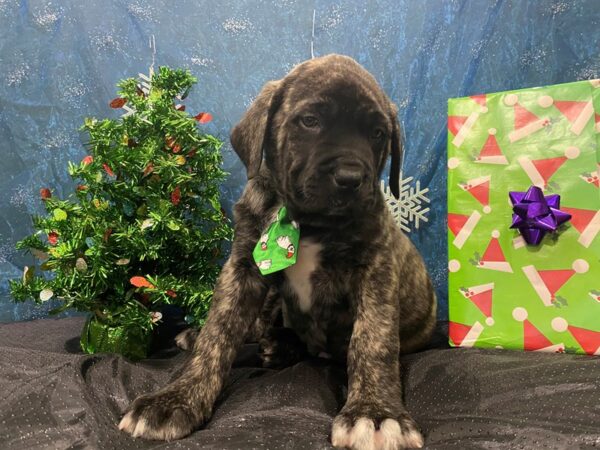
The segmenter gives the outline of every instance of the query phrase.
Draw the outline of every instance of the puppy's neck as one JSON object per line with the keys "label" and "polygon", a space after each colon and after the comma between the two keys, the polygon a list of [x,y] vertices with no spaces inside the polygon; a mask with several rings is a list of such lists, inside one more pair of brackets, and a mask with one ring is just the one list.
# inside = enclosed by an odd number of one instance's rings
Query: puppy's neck
{"label": "puppy's neck", "polygon": [[376,230],[381,228],[382,214],[381,214],[383,203],[381,199],[377,198],[374,203],[360,210],[356,209],[350,210],[339,214],[307,213],[297,210],[292,206],[287,206],[289,217],[299,223],[302,237],[333,234],[338,235],[354,234],[355,230],[359,229],[363,232],[376,232]]}

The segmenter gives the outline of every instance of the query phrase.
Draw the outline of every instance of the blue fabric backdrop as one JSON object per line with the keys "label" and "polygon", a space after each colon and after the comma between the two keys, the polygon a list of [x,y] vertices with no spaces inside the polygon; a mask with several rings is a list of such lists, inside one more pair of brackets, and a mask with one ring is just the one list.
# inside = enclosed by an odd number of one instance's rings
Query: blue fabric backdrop
{"label": "blue fabric backdrop", "polygon": [[[447,315],[446,238],[446,100],[451,97],[600,77],[600,6],[597,0],[550,1],[454,0],[224,0],[220,2],[205,0],[95,0],[0,0],[0,322],[42,317],[50,307],[36,308],[30,304],[12,305],[7,289],[7,279],[21,276],[23,266],[33,261],[14,250],[14,243],[32,231],[30,214],[42,212],[39,187],[51,187],[60,196],[68,194],[73,187],[65,169],[69,160],[79,161],[84,153],[78,128],[86,116],[106,117],[116,113],[107,108],[118,80],[147,71],[151,60],[147,39],[155,34],[157,46],[157,64],[189,68],[201,81],[186,103],[192,111],[211,111],[215,118],[206,130],[226,140],[231,129],[266,80],[282,77],[294,65],[310,57],[313,9],[315,13],[314,54],[319,55],[335,52],[352,56],[372,72],[399,107],[406,138],[404,172],[430,188],[431,208],[428,222],[410,236],[424,255],[440,299],[440,318]],[[227,208],[237,199],[246,180],[243,168],[228,144],[224,147],[225,169],[231,173],[222,190]]]}

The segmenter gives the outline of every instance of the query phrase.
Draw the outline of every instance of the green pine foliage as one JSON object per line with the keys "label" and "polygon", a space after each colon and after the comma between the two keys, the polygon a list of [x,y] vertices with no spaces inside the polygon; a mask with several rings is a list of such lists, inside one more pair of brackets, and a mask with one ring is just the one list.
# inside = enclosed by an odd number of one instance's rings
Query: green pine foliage
{"label": "green pine foliage", "polygon": [[150,89],[143,89],[136,79],[127,79],[119,83],[120,93],[109,105],[117,110],[124,105],[134,110],[132,114],[119,119],[86,119],[82,129],[89,135],[88,154],[79,164],[69,163],[68,172],[78,187],[67,200],[55,198],[48,188],[39,191],[48,214],[32,218],[36,232],[17,243],[17,248],[31,252],[39,261],[37,276],[34,267],[26,267],[22,280],[12,280],[9,287],[16,302],[31,299],[40,303],[56,297],[62,301],[55,313],[69,308],[91,312],[108,324],[135,326],[149,331],[156,321],[155,311],[165,304],[174,304],[182,307],[197,325],[202,325],[210,303],[214,283],[218,274],[223,242],[231,238],[232,230],[219,202],[219,183],[226,177],[221,168],[220,140],[199,132],[199,127],[212,118],[207,112],[191,117],[180,103],[197,81],[189,72],[162,67],[152,77]]}

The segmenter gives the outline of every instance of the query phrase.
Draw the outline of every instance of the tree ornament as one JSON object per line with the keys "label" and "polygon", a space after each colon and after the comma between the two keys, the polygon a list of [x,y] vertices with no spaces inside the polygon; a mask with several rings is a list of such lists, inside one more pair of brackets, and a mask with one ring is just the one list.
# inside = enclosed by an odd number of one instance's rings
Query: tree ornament
{"label": "tree ornament", "polygon": [[124,202],[122,206],[122,209],[125,214],[130,217],[133,216],[134,212],[134,208],[132,204],[128,202]]}
{"label": "tree ornament", "polygon": [[145,287],[143,288],[148,288],[153,289],[156,287],[151,283],[144,277],[140,276],[135,276],[130,279],[130,283],[134,286],[140,288]]}
{"label": "tree ornament", "polygon": [[167,295],[172,298],[176,298],[177,296],[176,292],[170,289],[169,289],[165,291],[166,295]]}
{"label": "tree ornament", "polygon": [[102,205],[100,200],[96,198],[94,198],[92,202],[95,208],[100,210]]}
{"label": "tree ornament", "polygon": [[153,164],[152,163],[148,163],[143,172],[143,177],[145,177],[149,175],[149,174],[153,172],[154,168]]}
{"label": "tree ornament", "polygon": [[86,263],[85,259],[80,257],[81,258],[77,258],[75,265],[76,270],[83,272],[87,271],[88,267],[87,263]]}
{"label": "tree ornament", "polygon": [[181,192],[179,186],[177,186],[173,192],[171,194],[171,201],[175,206],[179,205],[179,204],[181,200]]}
{"label": "tree ornament", "polygon": [[82,163],[84,166],[92,163],[94,159],[93,160],[93,156],[89,155],[82,159]]}
{"label": "tree ornament", "polygon": [[207,112],[201,112],[194,116],[194,119],[198,121],[199,123],[204,124],[210,122],[213,118],[211,114]]}
{"label": "tree ornament", "polygon": [[30,251],[32,255],[36,258],[40,260],[44,260],[48,258],[49,254],[41,250],[34,248],[30,248]]}
{"label": "tree ornament", "polygon": [[34,277],[35,269],[34,267],[25,266],[24,268],[22,281],[25,286],[30,284]]}
{"label": "tree ornament", "polygon": [[52,195],[50,189],[46,188],[41,188],[40,191],[40,198],[41,196],[42,200],[46,200],[52,197]]}
{"label": "tree ornament", "polygon": [[41,291],[39,295],[39,299],[43,302],[45,302],[49,300],[54,296],[54,292],[50,289],[46,288]]}
{"label": "tree ornament", "polygon": [[142,217],[146,215],[148,209],[146,204],[144,204],[139,207],[138,207],[136,211],[136,215],[139,217]]}
{"label": "tree ornament", "polygon": [[102,238],[103,242],[107,243],[109,239],[113,232],[113,229],[111,228],[107,228],[104,232]]}
{"label": "tree ornament", "polygon": [[125,258],[119,258],[115,263],[116,265],[121,266],[129,264],[130,260],[131,259]]}
{"label": "tree ornament", "polygon": [[115,177],[115,175],[114,173],[108,164],[104,163],[103,164],[103,168],[106,173],[111,177]]}
{"label": "tree ornament", "polygon": [[58,208],[57,208],[53,210],[54,219],[57,221],[62,221],[66,220],[68,216],[67,212],[62,209]]}
{"label": "tree ornament", "polygon": [[110,107],[114,109],[118,109],[123,107],[127,102],[127,100],[123,98],[117,97],[110,102]]}
{"label": "tree ornament", "polygon": [[181,146],[177,143],[175,139],[171,137],[167,137],[166,141],[167,143],[168,148],[170,148],[171,149],[173,153],[179,153],[181,150]]}
{"label": "tree ornament", "polygon": [[56,245],[58,241],[59,235],[56,231],[52,231],[48,233],[48,242],[52,245]]}
{"label": "tree ornament", "polygon": [[142,222],[141,227],[142,230],[149,228],[150,228],[154,225],[155,221],[153,219],[149,218],[147,219],[146,219]]}

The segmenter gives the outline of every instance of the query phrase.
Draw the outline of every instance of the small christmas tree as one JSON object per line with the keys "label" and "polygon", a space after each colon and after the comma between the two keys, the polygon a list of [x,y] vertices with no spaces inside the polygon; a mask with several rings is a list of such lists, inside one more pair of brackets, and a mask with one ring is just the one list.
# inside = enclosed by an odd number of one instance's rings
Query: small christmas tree
{"label": "small christmas tree", "polygon": [[[44,217],[33,217],[34,226],[39,231],[17,243],[17,248],[29,251],[42,263],[38,268],[50,275],[34,276],[34,267],[25,267],[23,279],[10,281],[11,292],[16,301],[32,299],[39,304],[57,297],[63,305],[51,312],[59,312],[69,308],[93,313],[92,321],[103,326],[120,327],[121,334],[148,335],[161,315],[156,311],[165,303],[182,306],[196,325],[202,325],[210,303],[212,288],[218,274],[222,245],[231,235],[231,228],[219,203],[219,183],[226,175],[221,169],[220,140],[198,132],[198,125],[212,120],[210,114],[202,112],[192,117],[179,102],[185,99],[196,80],[189,72],[162,67],[144,83],[132,78],[119,82],[120,94],[109,105],[116,109],[123,108],[126,112],[121,119],[86,119],[82,128],[89,136],[89,154],[78,164],[69,163],[69,173],[77,185],[74,195],[64,201],[56,198],[48,188],[41,188],[40,194],[48,214]],[[88,322],[81,337],[85,351],[99,350],[88,342],[90,327]],[[112,347],[135,358],[145,356],[122,347]]]}

